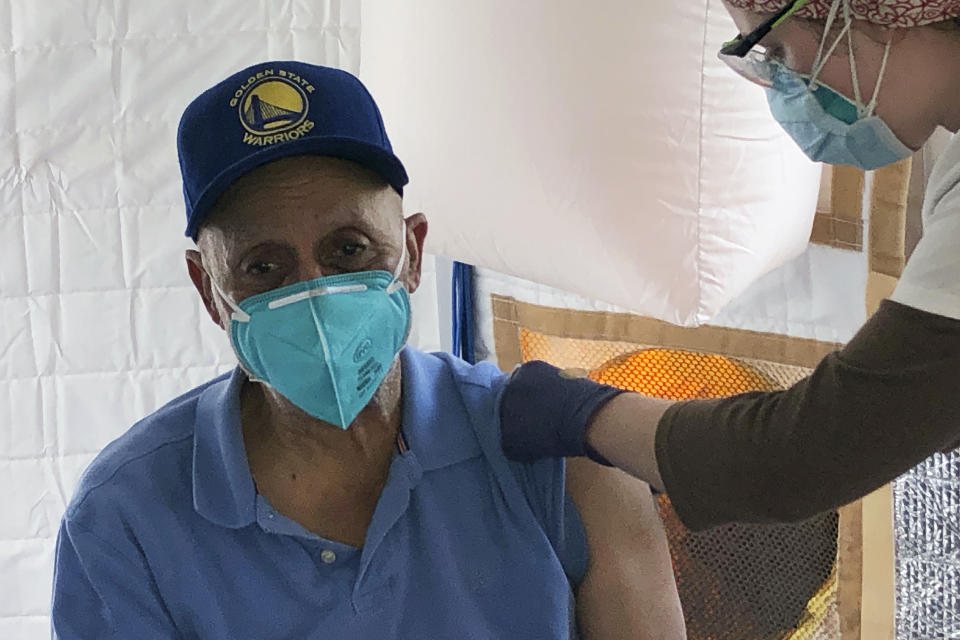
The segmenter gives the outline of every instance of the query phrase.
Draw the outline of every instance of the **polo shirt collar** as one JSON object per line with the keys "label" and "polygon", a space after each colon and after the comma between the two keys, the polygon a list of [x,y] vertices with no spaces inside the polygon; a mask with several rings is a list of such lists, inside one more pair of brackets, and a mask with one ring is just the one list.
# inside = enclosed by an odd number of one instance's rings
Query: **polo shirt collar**
{"label": "polo shirt collar", "polygon": [[[195,510],[210,521],[227,528],[241,528],[257,522],[256,490],[250,471],[242,435],[240,408],[240,392],[246,377],[238,366],[229,377],[212,384],[201,393],[196,411],[193,465],[193,490]],[[481,449],[461,394],[460,384],[447,363],[441,359],[408,347],[401,352],[403,406],[402,413],[402,431],[407,444],[423,471],[435,470],[481,455]]]}
{"label": "polo shirt collar", "polygon": [[461,383],[446,362],[436,356],[424,353],[407,346],[401,351],[403,403],[402,424],[403,435],[411,452],[415,455],[424,471],[436,470],[480,455],[481,449],[462,396]]}
{"label": "polo shirt collar", "polygon": [[193,466],[193,489],[195,510],[210,521],[227,528],[240,528],[256,522],[256,490],[250,471],[242,435],[240,408],[240,392],[246,377],[238,366],[229,377],[207,387],[199,397],[196,415]]}

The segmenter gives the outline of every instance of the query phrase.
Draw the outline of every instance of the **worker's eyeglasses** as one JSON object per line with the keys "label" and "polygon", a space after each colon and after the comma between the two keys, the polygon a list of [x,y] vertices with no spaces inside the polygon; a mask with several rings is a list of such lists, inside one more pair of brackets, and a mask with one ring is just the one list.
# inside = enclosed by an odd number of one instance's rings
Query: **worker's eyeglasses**
{"label": "worker's eyeglasses", "polygon": [[725,58],[721,57],[728,66],[744,78],[767,89],[773,87],[773,77],[780,66],[786,66],[783,60],[778,53],[762,46],[757,46],[742,57],[735,57]]}
{"label": "worker's eyeglasses", "polygon": [[749,80],[762,86],[768,87],[772,86],[771,70],[773,66],[769,63],[778,61],[767,48],[757,47],[757,43],[761,40],[773,29],[806,4],[809,0],[794,0],[786,5],[748,34],[744,35],[739,34],[732,40],[724,44],[717,56],[739,74]]}

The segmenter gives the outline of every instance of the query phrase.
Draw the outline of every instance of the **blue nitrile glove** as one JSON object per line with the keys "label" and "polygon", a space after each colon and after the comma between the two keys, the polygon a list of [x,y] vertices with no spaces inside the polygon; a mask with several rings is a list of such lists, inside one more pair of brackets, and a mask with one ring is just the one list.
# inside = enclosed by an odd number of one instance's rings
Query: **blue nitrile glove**
{"label": "blue nitrile glove", "polygon": [[500,407],[502,448],[509,459],[526,462],[548,457],[588,456],[595,461],[610,466],[609,462],[586,443],[586,429],[593,415],[608,402],[625,390],[595,382],[584,377],[564,376],[558,368],[541,361],[531,361],[516,368],[509,380],[503,393]]}

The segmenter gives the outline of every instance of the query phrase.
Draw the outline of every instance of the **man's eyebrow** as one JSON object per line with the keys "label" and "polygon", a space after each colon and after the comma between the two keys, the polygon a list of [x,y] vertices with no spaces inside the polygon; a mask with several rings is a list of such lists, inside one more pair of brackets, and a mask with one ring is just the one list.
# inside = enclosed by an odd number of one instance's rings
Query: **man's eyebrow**
{"label": "man's eyebrow", "polygon": [[263,249],[287,249],[290,247],[289,243],[279,239],[266,239],[248,242],[240,241],[229,244],[226,248],[226,253],[229,260],[233,266],[237,266],[246,257],[251,253]]}

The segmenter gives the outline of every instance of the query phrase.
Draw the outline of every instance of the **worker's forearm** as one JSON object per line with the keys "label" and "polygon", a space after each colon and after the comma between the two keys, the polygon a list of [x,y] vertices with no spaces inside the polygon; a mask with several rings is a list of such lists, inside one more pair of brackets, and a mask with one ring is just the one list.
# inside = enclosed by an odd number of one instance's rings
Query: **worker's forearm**
{"label": "worker's forearm", "polygon": [[698,529],[734,521],[756,522],[797,520],[843,505],[888,482],[936,451],[947,449],[960,438],[960,321],[887,301],[844,349],[825,358],[809,378],[781,392],[759,392],[718,400],[696,400],[674,404],[616,390],[582,380],[566,380],[544,363],[529,363],[516,372],[505,390],[501,409],[504,450],[514,458],[527,459],[553,455],[592,455],[606,460],[667,493],[687,527]]}
{"label": "worker's forearm", "polygon": [[655,440],[657,427],[666,411],[674,402],[631,393],[624,393],[613,398],[595,414],[587,431],[587,442],[598,453],[616,466],[660,491],[664,491],[663,481],[660,474],[655,453]]}

